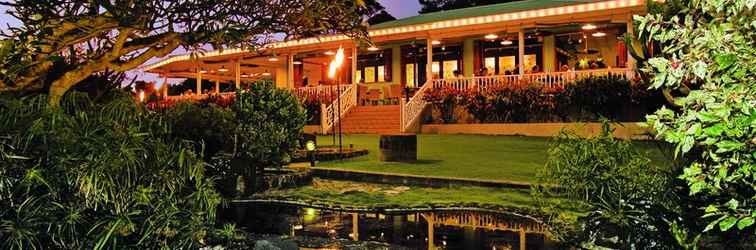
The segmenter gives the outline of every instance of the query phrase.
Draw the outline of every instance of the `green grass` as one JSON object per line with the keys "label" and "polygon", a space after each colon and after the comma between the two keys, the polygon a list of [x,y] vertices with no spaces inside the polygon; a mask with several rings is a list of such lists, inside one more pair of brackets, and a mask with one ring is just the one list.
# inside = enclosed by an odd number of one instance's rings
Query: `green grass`
{"label": "green grass", "polygon": [[[259,198],[266,198],[335,204],[342,206],[349,206],[375,208],[408,208],[434,206],[435,207],[464,205],[482,208],[491,207],[498,209],[506,209],[533,213],[538,211],[538,203],[533,198],[528,189],[498,188],[467,186],[461,186],[449,188],[437,188],[410,186],[402,186],[316,179],[312,185],[291,189],[265,192]],[[577,203],[561,198],[552,197],[544,201],[566,211],[578,211]]]}
{"label": "green grass", "polygon": [[[322,167],[388,173],[407,174],[440,177],[468,178],[486,180],[523,182],[532,183],[536,181],[535,174],[537,169],[546,163],[548,138],[513,136],[457,135],[418,135],[418,163],[389,163],[379,161],[379,135],[346,135],[342,137],[343,145],[353,144],[357,148],[367,148],[370,153],[366,156],[356,158],[343,161],[325,162],[318,163],[318,167]],[[655,162],[661,162],[663,158],[652,142],[637,143],[639,149],[648,153]],[[330,145],[333,140],[331,136],[318,136],[318,145]]]}

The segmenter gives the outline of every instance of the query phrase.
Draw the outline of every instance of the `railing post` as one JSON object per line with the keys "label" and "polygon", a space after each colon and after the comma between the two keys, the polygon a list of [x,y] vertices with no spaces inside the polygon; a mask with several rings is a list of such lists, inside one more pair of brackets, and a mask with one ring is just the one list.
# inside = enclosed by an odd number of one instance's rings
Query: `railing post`
{"label": "railing post", "polygon": [[405,98],[400,98],[400,132],[405,132],[406,123],[405,118],[405,113],[406,101],[403,99]]}
{"label": "railing post", "polygon": [[327,134],[326,130],[327,132],[326,126],[327,122],[326,105],[322,103],[321,104],[321,133],[323,134]]}

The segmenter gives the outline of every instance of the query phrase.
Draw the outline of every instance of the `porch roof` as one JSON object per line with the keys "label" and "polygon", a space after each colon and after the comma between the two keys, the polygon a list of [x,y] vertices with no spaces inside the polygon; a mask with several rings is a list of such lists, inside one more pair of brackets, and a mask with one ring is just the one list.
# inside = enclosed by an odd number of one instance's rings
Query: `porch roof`
{"label": "porch roof", "polygon": [[517,1],[488,5],[441,11],[418,15],[392,21],[385,22],[370,26],[371,29],[380,29],[391,28],[414,25],[465,18],[511,13],[515,12],[533,10],[581,4],[600,1],[594,0],[525,0],[523,1]]}

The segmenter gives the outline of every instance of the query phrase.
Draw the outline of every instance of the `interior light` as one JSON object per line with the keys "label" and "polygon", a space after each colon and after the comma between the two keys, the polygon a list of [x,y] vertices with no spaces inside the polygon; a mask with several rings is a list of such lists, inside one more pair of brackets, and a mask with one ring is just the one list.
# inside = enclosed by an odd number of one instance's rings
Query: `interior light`
{"label": "interior light", "polygon": [[225,67],[225,66],[222,66],[219,70],[218,68],[218,72],[227,72],[230,71],[226,68]]}
{"label": "interior light", "polygon": [[378,47],[372,46],[366,49],[369,51],[378,51],[379,49]]}
{"label": "interior light", "polygon": [[441,41],[437,40],[432,40],[431,43],[433,45],[440,45],[441,43]]}
{"label": "interior light", "polygon": [[606,33],[599,31],[600,32],[596,32],[591,35],[594,37],[602,37],[606,36]]}
{"label": "interior light", "polygon": [[597,28],[597,26],[592,24],[586,24],[582,26],[582,29],[585,30],[593,30]]}
{"label": "interior light", "polygon": [[499,35],[493,34],[489,34],[484,37],[484,38],[489,40],[493,40],[499,37],[497,36]]}

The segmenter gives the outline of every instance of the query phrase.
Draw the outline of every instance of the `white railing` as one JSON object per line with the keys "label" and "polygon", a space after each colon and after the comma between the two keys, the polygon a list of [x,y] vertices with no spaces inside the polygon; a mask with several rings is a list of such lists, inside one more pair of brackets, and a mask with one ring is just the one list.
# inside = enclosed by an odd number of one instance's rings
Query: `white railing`
{"label": "white railing", "polygon": [[[356,88],[351,85],[342,85],[342,91],[338,98],[337,98],[329,105],[321,104],[321,119],[322,133],[327,133],[333,129],[334,125],[338,123],[349,111],[353,107],[357,106],[357,101]],[[335,115],[338,111],[339,115]]]}
{"label": "white railing", "polygon": [[603,76],[609,76],[630,79],[634,76],[634,71],[624,68],[617,68],[613,69],[603,69],[560,72],[538,73],[519,75],[503,75],[446,79],[436,79],[422,86],[410,100],[406,102],[402,98],[401,107],[401,132],[405,133],[415,131],[419,122],[422,112],[425,110],[429,103],[423,100],[424,94],[432,88],[442,88],[447,87],[463,91],[464,90],[476,89],[482,91],[494,87],[501,87],[538,82],[548,88],[559,89],[572,82],[590,77]]}
{"label": "white railing", "polygon": [[618,68],[614,69],[604,69],[541,73],[536,73],[520,75],[503,75],[446,79],[435,79],[432,84],[434,88],[441,88],[446,87],[461,90],[477,89],[481,91],[493,87],[501,87],[519,84],[525,84],[537,82],[542,84],[548,88],[562,88],[567,84],[585,78],[599,76],[608,76],[630,78],[634,75],[632,71],[624,68]]}
{"label": "white railing", "polygon": [[428,90],[434,87],[432,83],[426,83],[420,88],[410,100],[406,102],[402,98],[401,105],[401,119],[400,128],[402,133],[416,132],[417,125],[419,124],[422,113],[427,108],[428,104],[423,98],[423,97]]}
{"label": "white railing", "polygon": [[196,101],[208,98],[210,96],[215,96],[215,95],[219,96],[223,98],[227,98],[235,96],[235,92],[222,92],[224,93],[219,93],[205,94],[195,95],[197,94],[188,95],[170,96],[166,97],[166,100],[173,101],[173,102],[188,101]]}
{"label": "white railing", "polygon": [[297,97],[301,98],[307,96],[312,97],[316,97],[329,96],[336,93],[337,89],[340,87],[342,90],[347,88],[350,85],[319,85],[321,86],[309,87],[302,87],[294,89],[293,91]]}

